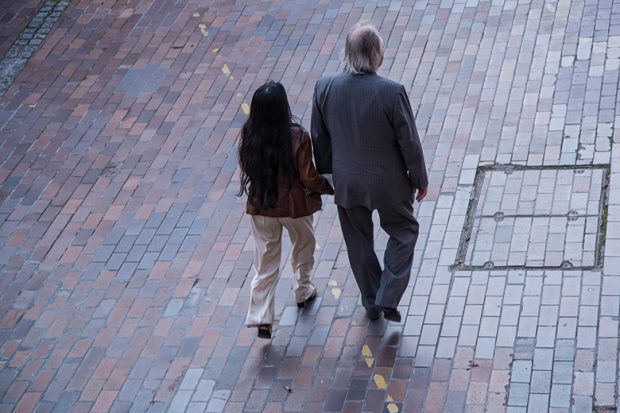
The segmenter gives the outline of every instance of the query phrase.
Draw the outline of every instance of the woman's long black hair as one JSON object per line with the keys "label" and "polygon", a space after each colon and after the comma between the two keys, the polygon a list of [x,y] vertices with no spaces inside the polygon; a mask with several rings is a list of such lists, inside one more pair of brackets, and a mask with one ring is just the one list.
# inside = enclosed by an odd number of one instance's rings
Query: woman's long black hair
{"label": "woman's long black hair", "polygon": [[241,170],[241,178],[239,196],[246,192],[251,203],[261,209],[268,209],[274,206],[278,198],[278,177],[280,173],[290,188],[297,178],[297,172],[293,158],[291,142],[291,127],[293,123],[290,107],[284,87],[279,82],[269,82],[256,89],[252,99],[249,117],[242,128],[239,149],[239,159]]}

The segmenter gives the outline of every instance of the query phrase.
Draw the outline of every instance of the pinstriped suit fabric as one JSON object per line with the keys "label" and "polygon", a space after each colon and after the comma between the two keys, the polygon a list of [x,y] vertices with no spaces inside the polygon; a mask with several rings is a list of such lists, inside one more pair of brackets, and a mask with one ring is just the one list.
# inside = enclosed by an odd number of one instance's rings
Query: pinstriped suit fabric
{"label": "pinstriped suit fabric", "polygon": [[342,74],[320,79],[315,86],[311,129],[316,163],[319,173],[332,173],[335,190],[335,204],[346,208],[362,206],[372,209],[385,205],[395,205],[412,197],[412,188],[422,188],[428,184],[421,144],[406,92],[402,85],[374,74]]}

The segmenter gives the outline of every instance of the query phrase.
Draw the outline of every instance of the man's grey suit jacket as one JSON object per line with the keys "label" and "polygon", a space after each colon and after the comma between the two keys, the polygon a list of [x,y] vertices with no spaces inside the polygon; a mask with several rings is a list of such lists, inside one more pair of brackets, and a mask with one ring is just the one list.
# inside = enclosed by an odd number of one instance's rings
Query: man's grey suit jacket
{"label": "man's grey suit jacket", "polygon": [[315,160],[318,172],[324,174],[332,173],[335,192],[335,204],[347,208],[362,206],[373,209],[386,205],[394,205],[412,198],[412,188],[420,189],[428,185],[428,181],[422,148],[406,91],[402,85],[374,74],[352,74],[344,72],[334,76],[321,78],[315,85],[311,126]]}

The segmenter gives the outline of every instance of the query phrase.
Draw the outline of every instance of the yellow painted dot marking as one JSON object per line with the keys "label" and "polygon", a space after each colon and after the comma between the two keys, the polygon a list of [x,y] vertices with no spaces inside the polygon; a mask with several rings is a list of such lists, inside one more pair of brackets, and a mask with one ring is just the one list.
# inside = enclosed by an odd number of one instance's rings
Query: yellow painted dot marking
{"label": "yellow painted dot marking", "polygon": [[222,72],[227,76],[230,77],[231,73],[231,72],[227,64],[224,64],[222,68]]}
{"label": "yellow painted dot marking", "polygon": [[387,387],[386,381],[385,380],[383,376],[379,374],[375,374],[373,378],[377,388],[382,389],[386,389]]}
{"label": "yellow painted dot marking", "polygon": [[244,102],[241,104],[241,108],[245,115],[248,116],[249,116],[250,112],[250,108],[248,104]]}
{"label": "yellow painted dot marking", "polygon": [[368,345],[364,345],[362,349],[362,355],[365,357],[371,357],[373,356],[371,351]]}
{"label": "yellow painted dot marking", "polygon": [[193,17],[200,17],[200,13],[196,12],[194,14],[193,12]]}
{"label": "yellow painted dot marking", "polygon": [[336,287],[335,287],[331,289],[331,292],[335,299],[339,299],[341,295],[341,289]]}
{"label": "yellow painted dot marking", "polygon": [[215,48],[213,49],[212,50],[213,53],[218,53],[219,49],[220,48]]}
{"label": "yellow painted dot marking", "polygon": [[204,37],[207,37],[208,35],[207,29],[205,24],[199,24],[198,26],[200,30]]}
{"label": "yellow painted dot marking", "polygon": [[374,362],[374,358],[372,357],[372,353],[368,346],[369,345],[364,345],[362,349],[362,354],[367,365],[370,369],[373,366]]}
{"label": "yellow painted dot marking", "polygon": [[334,280],[330,280],[329,282],[328,280],[328,285],[332,287],[331,290],[331,292],[334,297],[334,298],[339,299],[341,295],[342,292],[340,288],[337,287],[338,283]]}
{"label": "yellow painted dot marking", "polygon": [[388,411],[391,413],[398,413],[399,411],[399,409],[397,405],[393,403],[389,403],[387,406]]}

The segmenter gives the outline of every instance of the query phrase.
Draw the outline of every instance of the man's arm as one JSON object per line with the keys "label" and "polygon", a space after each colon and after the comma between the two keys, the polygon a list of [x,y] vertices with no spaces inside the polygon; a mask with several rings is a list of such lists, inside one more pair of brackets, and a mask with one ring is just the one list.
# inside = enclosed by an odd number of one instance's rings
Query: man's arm
{"label": "man's arm", "polygon": [[416,198],[419,202],[426,195],[428,180],[422,147],[417,130],[413,114],[406,91],[402,85],[401,85],[395,100],[393,110],[393,124],[400,149],[406,166],[409,173],[409,178],[413,189],[418,191]]}
{"label": "man's arm", "polygon": [[319,98],[317,89],[318,81],[314,89],[313,103],[311,121],[311,133],[315,163],[317,171],[321,174],[332,174],[332,161],[331,138],[325,126],[319,103]]}

